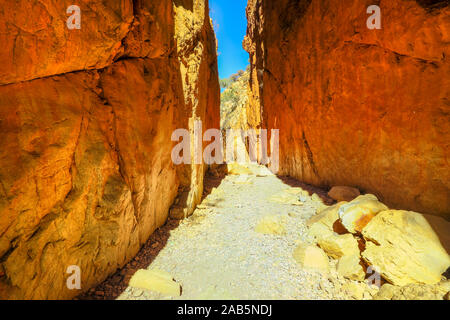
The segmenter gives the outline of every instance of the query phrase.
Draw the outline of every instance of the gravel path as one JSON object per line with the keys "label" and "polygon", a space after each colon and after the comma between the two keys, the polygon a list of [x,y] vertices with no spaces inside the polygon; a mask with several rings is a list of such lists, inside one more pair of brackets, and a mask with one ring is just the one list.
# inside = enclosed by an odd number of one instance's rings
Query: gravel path
{"label": "gravel path", "polygon": [[[293,188],[272,174],[260,174],[242,175],[228,175],[221,182],[204,200],[192,216],[180,222],[178,227],[172,229],[164,245],[146,268],[156,268],[169,272],[182,287],[182,295],[178,298],[168,297],[154,292],[128,287],[119,295],[118,299],[144,300],[149,299],[329,299],[343,299],[347,298],[339,287],[342,282],[333,271],[328,277],[312,271],[302,270],[291,255],[299,242],[312,242],[308,235],[305,223],[323,204],[314,197],[306,196],[300,205],[277,203],[268,199],[272,196],[283,193]],[[284,215],[286,223],[286,233],[282,235],[268,235],[257,233],[255,227],[262,217],[269,214]],[[131,271],[124,279],[129,279]],[[97,289],[91,291],[99,293]]]}

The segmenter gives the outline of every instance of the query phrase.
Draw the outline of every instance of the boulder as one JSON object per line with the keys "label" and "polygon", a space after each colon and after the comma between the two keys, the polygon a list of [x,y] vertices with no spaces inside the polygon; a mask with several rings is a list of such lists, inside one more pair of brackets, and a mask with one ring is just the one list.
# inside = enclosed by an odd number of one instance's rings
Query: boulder
{"label": "boulder", "polygon": [[362,255],[363,259],[377,268],[385,279],[394,285],[404,286],[411,283],[435,284],[441,280],[442,275],[450,265],[450,257],[442,246],[437,236],[426,220],[421,214],[409,211],[389,210],[378,213],[361,232],[366,240],[366,248]]}
{"label": "boulder", "polygon": [[310,227],[308,229],[308,234],[312,237],[317,241],[319,239],[331,234],[333,234],[333,231],[329,231],[331,230],[323,224],[319,223],[315,223]]}
{"label": "boulder", "polygon": [[359,253],[358,254],[346,255],[340,258],[337,267],[337,272],[344,277],[351,280],[363,281],[365,277],[365,273],[363,268],[361,264],[361,259]]}
{"label": "boulder", "polygon": [[339,219],[338,211],[341,206],[348,202],[340,202],[340,203],[330,206],[319,212],[319,213],[312,217],[307,221],[307,225],[308,227],[312,227],[313,225],[318,224],[322,225],[329,229],[331,231],[333,231],[333,226],[335,222]]}
{"label": "boulder", "polygon": [[328,196],[333,199],[339,202],[340,201],[351,201],[360,195],[360,191],[356,188],[345,186],[335,186],[328,192]]}
{"label": "boulder", "polygon": [[389,284],[385,284],[381,287],[379,291],[373,298],[375,300],[445,300],[445,297],[450,289],[450,282],[446,281],[436,285],[416,284],[411,284],[401,287],[396,286]]}
{"label": "boulder", "polygon": [[249,168],[247,166],[236,163],[231,163],[227,165],[228,170],[228,174],[233,175],[240,175],[244,174],[246,175],[250,175],[252,174],[252,170]]}
{"label": "boulder", "polygon": [[364,298],[364,294],[366,291],[366,286],[365,284],[349,282],[347,282],[342,286],[342,290],[346,293],[352,298],[357,300],[361,300]]}
{"label": "boulder", "polygon": [[255,231],[259,233],[265,234],[276,235],[282,235],[286,233],[285,226],[285,225],[287,221],[287,217],[284,215],[275,214],[273,215],[268,215],[264,217],[260,220],[255,228]]}
{"label": "boulder", "polygon": [[304,203],[300,200],[300,196],[294,193],[289,191],[289,189],[288,189],[275,194],[267,199],[271,202],[290,205],[295,205],[300,206]]}
{"label": "boulder", "polygon": [[335,259],[338,259],[346,255],[359,255],[360,253],[357,240],[350,234],[339,235],[339,234],[333,232],[318,237],[317,240],[318,245],[331,257]]}
{"label": "boulder", "polygon": [[172,276],[168,273],[164,271],[156,269],[147,270],[143,269],[139,269],[133,276],[130,280],[129,284],[131,287],[159,292],[159,293],[176,297],[181,295],[181,288],[180,284],[174,281]]}
{"label": "boulder", "polygon": [[324,251],[320,248],[316,246],[304,244],[300,244],[295,250],[293,254],[294,259],[299,263],[302,268],[309,270],[319,271],[325,273],[329,272],[329,263],[328,258]]}
{"label": "boulder", "polygon": [[369,194],[365,195],[359,196],[350,202],[346,204],[341,206],[338,212],[342,224],[349,232],[354,233],[360,232],[375,215],[380,212],[388,209],[389,208],[379,201],[374,195]]}

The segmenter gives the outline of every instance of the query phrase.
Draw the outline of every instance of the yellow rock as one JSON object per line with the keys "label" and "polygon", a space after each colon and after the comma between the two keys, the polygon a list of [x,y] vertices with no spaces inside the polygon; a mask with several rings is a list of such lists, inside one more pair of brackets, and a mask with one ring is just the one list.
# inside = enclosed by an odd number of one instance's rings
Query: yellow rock
{"label": "yellow rock", "polygon": [[326,225],[319,223],[315,223],[308,228],[308,233],[310,236],[314,237],[316,241],[321,238],[323,238],[333,233]]}
{"label": "yellow rock", "polygon": [[240,175],[245,174],[249,175],[252,174],[252,170],[245,166],[237,163],[231,163],[227,165],[228,170],[228,174],[233,175]]}
{"label": "yellow rock", "polygon": [[268,215],[262,218],[258,223],[255,229],[256,232],[264,234],[278,235],[282,235],[286,233],[285,226],[285,225],[287,221],[287,217],[284,215],[278,215],[274,214],[276,215]]}
{"label": "yellow rock", "polygon": [[318,237],[317,240],[318,245],[332,258],[338,259],[346,255],[359,255],[360,253],[357,240],[350,234],[341,235],[334,233],[330,233]]}
{"label": "yellow rock", "polygon": [[170,274],[166,272],[161,270],[155,269],[150,270],[140,269],[133,276],[130,280],[129,285],[136,288],[149,290],[172,296],[181,296],[181,285],[175,282]]}
{"label": "yellow rock", "polygon": [[305,269],[319,271],[324,273],[328,273],[329,269],[329,263],[328,258],[324,251],[316,246],[304,244],[300,244],[295,250],[293,254],[294,259]]}
{"label": "yellow rock", "polygon": [[365,284],[359,283],[347,282],[342,286],[342,290],[346,292],[348,295],[357,300],[361,300],[364,298],[364,294],[366,291]]}
{"label": "yellow rock", "polygon": [[342,205],[348,203],[346,202],[341,202],[339,203],[334,205],[326,208],[319,213],[314,216],[307,221],[307,226],[310,227],[315,224],[321,224],[328,228],[331,231],[333,231],[333,225],[339,218],[338,211],[339,209]]}
{"label": "yellow rock", "polygon": [[363,281],[365,277],[365,273],[360,263],[361,259],[359,254],[352,254],[354,255],[349,255],[341,257],[337,265],[337,272],[344,277],[352,280]]}
{"label": "yellow rock", "polygon": [[369,194],[365,195],[359,196],[350,202],[346,204],[341,206],[338,212],[342,225],[351,233],[361,232],[361,231],[370,221],[374,216],[380,212],[389,209],[385,205],[378,201],[378,199],[374,195]]}
{"label": "yellow rock", "polygon": [[328,196],[333,199],[337,201],[351,201],[360,195],[360,191],[358,189],[350,187],[344,186],[335,186],[328,192]]}
{"label": "yellow rock", "polygon": [[276,194],[271,196],[268,200],[271,202],[279,203],[283,204],[294,205],[296,205],[300,206],[304,204],[300,201],[299,195],[295,194],[291,192],[287,192],[287,190],[284,190],[284,191],[277,193]]}
{"label": "yellow rock", "polygon": [[419,284],[410,284],[406,286],[401,287],[388,284],[384,284],[376,295],[375,294],[373,300],[444,300],[446,295],[449,290],[450,281],[446,281],[435,285]]}
{"label": "yellow rock", "polygon": [[440,282],[442,273],[450,266],[450,257],[442,246],[437,236],[426,220],[421,214],[409,211],[393,210],[388,210],[380,213],[371,220],[367,226],[363,229],[362,233],[366,241],[366,249],[362,254],[363,259],[378,269],[384,278],[393,284],[403,286],[412,283],[434,284]]}

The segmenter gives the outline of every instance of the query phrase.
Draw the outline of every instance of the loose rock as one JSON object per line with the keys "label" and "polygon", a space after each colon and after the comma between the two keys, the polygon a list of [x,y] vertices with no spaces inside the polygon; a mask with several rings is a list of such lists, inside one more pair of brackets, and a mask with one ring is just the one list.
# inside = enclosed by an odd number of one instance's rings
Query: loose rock
{"label": "loose rock", "polygon": [[166,295],[175,296],[181,296],[181,285],[175,282],[170,274],[164,271],[156,269],[147,270],[143,269],[139,269],[133,276],[130,280],[129,285],[135,288],[144,289],[158,292]]}
{"label": "loose rock", "polygon": [[388,207],[383,204],[373,195],[369,194],[360,196],[348,203],[341,206],[338,213],[342,224],[349,232],[354,233],[361,232],[363,228],[367,225],[374,216],[381,211],[388,210]]}
{"label": "loose rock", "polygon": [[344,277],[351,280],[364,281],[365,275],[363,268],[360,263],[361,259],[359,254],[354,254],[352,255],[343,256],[339,261],[337,265],[337,272]]}
{"label": "loose rock", "polygon": [[351,201],[360,195],[360,191],[358,189],[350,187],[344,186],[335,186],[328,192],[328,196],[333,199],[339,202],[342,201]]}
{"label": "loose rock", "polygon": [[379,213],[361,232],[366,240],[366,250],[362,253],[362,257],[370,264],[376,266],[384,278],[396,285],[403,286],[412,283],[417,283],[434,284],[440,282],[442,273],[450,266],[450,257],[442,246],[437,236],[426,220],[421,214],[409,211],[394,210],[390,210]]}
{"label": "loose rock", "polygon": [[319,271],[325,273],[329,271],[329,262],[327,256],[323,250],[315,246],[303,244],[300,244],[295,250],[293,254],[294,259],[304,268]]}

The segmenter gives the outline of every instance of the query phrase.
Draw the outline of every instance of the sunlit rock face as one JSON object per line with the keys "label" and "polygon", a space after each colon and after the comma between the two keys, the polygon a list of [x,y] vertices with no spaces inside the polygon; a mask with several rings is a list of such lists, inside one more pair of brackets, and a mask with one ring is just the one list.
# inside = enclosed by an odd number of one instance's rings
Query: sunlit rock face
{"label": "sunlit rock face", "polygon": [[[435,214],[450,218],[450,172],[448,168],[449,149],[450,73],[450,8],[447,1],[370,1],[356,0],[346,1],[318,0],[290,1],[251,0],[248,5],[247,14],[249,21],[248,33],[243,45],[250,54],[252,93],[250,99],[252,117],[256,125],[280,129],[280,173],[291,175],[308,183],[324,187],[339,185],[356,187],[363,191],[375,194],[390,207]],[[366,9],[375,2],[381,9],[381,29],[368,29]]]}
{"label": "sunlit rock face", "polygon": [[[150,1],[81,1],[81,30],[68,30],[66,25],[68,1],[4,1],[0,6],[0,58],[0,217],[0,299],[51,299],[70,298],[97,284],[131,259],[154,230],[166,221],[169,210],[183,182],[201,196],[204,165],[195,171],[184,167],[176,167],[171,161],[171,133],[178,128],[189,128],[190,118],[202,119],[204,128],[219,127],[219,89],[214,35],[208,15],[207,1]],[[66,285],[67,268],[73,264],[81,269],[81,290],[69,290]],[[184,204],[191,209],[199,199],[192,197]],[[187,25],[195,20],[195,31]],[[178,19],[181,11],[185,20]]]}
{"label": "sunlit rock face", "polygon": [[247,116],[248,100],[249,69],[245,71],[240,71],[224,81],[229,81],[221,94],[221,128],[224,132],[228,129],[243,130],[248,129]]}

